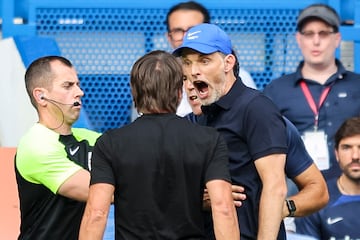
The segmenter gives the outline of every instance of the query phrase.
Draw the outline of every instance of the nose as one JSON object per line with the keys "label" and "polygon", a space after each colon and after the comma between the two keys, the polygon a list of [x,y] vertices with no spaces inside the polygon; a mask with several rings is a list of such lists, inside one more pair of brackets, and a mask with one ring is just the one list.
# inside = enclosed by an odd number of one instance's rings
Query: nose
{"label": "nose", "polygon": [[192,83],[190,79],[187,79],[184,84],[186,89],[190,90],[189,91],[194,89],[194,85]]}
{"label": "nose", "polygon": [[356,145],[352,151],[352,159],[355,160],[359,160],[360,154],[360,148],[357,146]]}
{"label": "nose", "polygon": [[200,74],[198,65],[197,63],[193,63],[191,66],[191,75],[196,78],[199,74]]}
{"label": "nose", "polygon": [[319,34],[314,34],[313,41],[314,45],[318,45],[320,43],[320,39],[321,39]]}
{"label": "nose", "polygon": [[79,85],[78,88],[78,92],[77,96],[82,97],[84,96],[84,92],[83,91],[80,87]]}

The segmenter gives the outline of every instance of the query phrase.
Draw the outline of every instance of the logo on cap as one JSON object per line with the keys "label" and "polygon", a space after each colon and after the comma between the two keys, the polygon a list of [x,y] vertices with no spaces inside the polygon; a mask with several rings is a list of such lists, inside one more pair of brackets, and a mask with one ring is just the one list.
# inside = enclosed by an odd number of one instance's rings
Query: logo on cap
{"label": "logo on cap", "polygon": [[187,40],[188,38],[189,40],[198,38],[198,36],[193,36],[196,34],[201,33],[201,31],[197,31],[193,32],[190,33],[190,31],[187,36]]}
{"label": "logo on cap", "polygon": [[184,48],[189,48],[199,52],[203,54],[211,54],[215,52],[220,52],[224,54],[229,54],[232,52],[232,48],[231,41],[228,35],[219,27],[213,24],[203,23],[190,28],[185,37],[182,44],[179,48],[175,49],[173,53],[176,56],[180,56]]}

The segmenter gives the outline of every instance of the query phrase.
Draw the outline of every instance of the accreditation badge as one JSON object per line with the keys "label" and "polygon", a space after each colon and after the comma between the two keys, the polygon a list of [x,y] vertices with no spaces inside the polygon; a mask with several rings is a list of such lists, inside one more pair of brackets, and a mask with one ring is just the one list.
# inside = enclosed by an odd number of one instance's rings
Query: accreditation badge
{"label": "accreditation badge", "polygon": [[305,145],[306,149],[314,161],[319,170],[325,170],[329,169],[330,165],[328,148],[327,141],[327,136],[324,131],[306,131],[302,137]]}

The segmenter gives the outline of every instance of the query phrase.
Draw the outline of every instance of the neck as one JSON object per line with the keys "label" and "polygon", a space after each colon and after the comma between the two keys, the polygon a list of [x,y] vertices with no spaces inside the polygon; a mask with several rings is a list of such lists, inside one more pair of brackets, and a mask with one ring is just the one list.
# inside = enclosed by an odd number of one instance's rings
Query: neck
{"label": "neck", "polygon": [[39,121],[39,123],[43,125],[49,129],[56,132],[57,133],[61,135],[68,135],[72,133],[71,128],[71,126],[70,126],[63,121],[54,121],[56,120],[51,121],[48,119],[40,118]]}
{"label": "neck", "polygon": [[337,67],[334,60],[333,64],[325,65],[313,65],[305,63],[302,69],[302,74],[305,79],[309,79],[317,82],[321,84],[323,84],[333,75],[337,72]]}
{"label": "neck", "polygon": [[342,194],[347,195],[360,195],[360,181],[355,181],[349,178],[344,175],[341,175],[338,179],[337,184],[339,189]]}
{"label": "neck", "polygon": [[70,124],[65,120],[65,117],[61,111],[61,114],[49,114],[46,112],[40,112],[39,110],[39,123],[61,135],[68,135],[72,133],[71,129],[72,125],[68,125]]}
{"label": "neck", "polygon": [[236,77],[234,74],[230,74],[227,78],[226,82],[224,86],[224,90],[223,95],[226,95],[230,90],[234,84],[237,78]]}

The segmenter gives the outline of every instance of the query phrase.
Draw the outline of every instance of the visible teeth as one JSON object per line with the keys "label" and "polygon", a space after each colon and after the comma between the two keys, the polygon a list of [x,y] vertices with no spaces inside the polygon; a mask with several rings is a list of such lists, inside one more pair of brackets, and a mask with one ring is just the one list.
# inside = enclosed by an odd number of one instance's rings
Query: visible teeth
{"label": "visible teeth", "polygon": [[190,100],[194,100],[197,99],[197,96],[190,96],[189,98]]}
{"label": "visible teeth", "polygon": [[205,82],[201,81],[197,81],[193,83],[193,84],[198,91],[202,93],[206,92],[208,87],[208,84]]}

